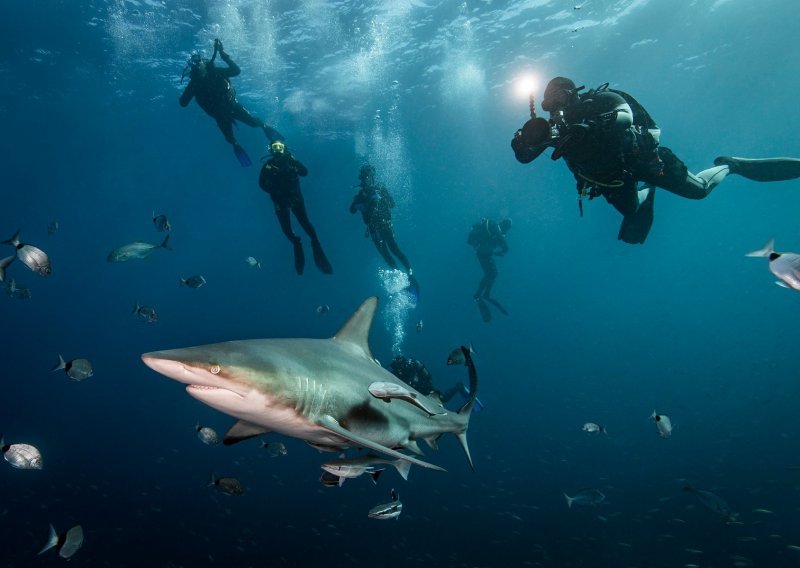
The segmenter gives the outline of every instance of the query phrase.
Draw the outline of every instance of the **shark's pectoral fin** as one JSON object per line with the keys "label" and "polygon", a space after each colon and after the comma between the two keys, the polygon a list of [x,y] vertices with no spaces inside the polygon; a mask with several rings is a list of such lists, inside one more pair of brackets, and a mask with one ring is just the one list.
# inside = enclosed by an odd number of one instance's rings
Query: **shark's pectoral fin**
{"label": "shark's pectoral fin", "polygon": [[419,446],[415,440],[410,440],[402,446],[407,449],[418,455],[424,455],[424,453]]}
{"label": "shark's pectoral fin", "polygon": [[358,446],[370,449],[395,458],[406,460],[416,465],[423,467],[440,471],[446,471],[445,469],[411,456],[404,454],[352,432],[342,427],[335,418],[329,415],[325,415],[318,419],[317,424],[320,426],[329,430],[335,434],[350,441]]}
{"label": "shark's pectoral fin", "polygon": [[437,435],[433,435],[425,438],[424,439],[429,446],[434,450],[438,450],[438,440],[441,435],[441,434]]}
{"label": "shark's pectoral fin", "polygon": [[223,445],[228,446],[233,445],[239,442],[259,436],[270,432],[271,431],[261,426],[250,423],[240,420],[233,425],[225,434],[223,440]]}

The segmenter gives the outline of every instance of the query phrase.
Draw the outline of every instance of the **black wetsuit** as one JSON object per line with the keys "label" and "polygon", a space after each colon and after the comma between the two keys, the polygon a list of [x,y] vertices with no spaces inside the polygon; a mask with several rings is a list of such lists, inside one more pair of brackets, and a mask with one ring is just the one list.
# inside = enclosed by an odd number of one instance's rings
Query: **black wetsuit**
{"label": "black wetsuit", "polygon": [[[392,361],[390,365],[390,371],[401,380],[423,394],[428,395],[435,391],[431,374],[421,361],[406,357],[400,356],[396,356]],[[454,396],[459,393],[466,393],[462,383],[458,383],[442,394],[440,394],[440,398],[443,403],[447,402]]]}
{"label": "black wetsuit", "polygon": [[322,272],[329,274],[333,272],[322,250],[316,232],[308,217],[300,186],[299,178],[308,175],[308,169],[288,152],[284,152],[272,156],[262,167],[259,177],[259,187],[270,195],[282,231],[295,248],[295,265],[298,273],[302,273],[304,262],[300,237],[294,234],[291,224],[290,212],[294,213],[295,217],[311,240],[315,261]]}
{"label": "black wetsuit", "polygon": [[229,79],[240,74],[240,67],[224,52],[219,52],[221,59],[227,64],[226,68],[216,67],[212,61],[204,61],[206,72],[204,77],[198,69],[193,69],[190,73],[190,80],[179,100],[181,106],[186,107],[194,97],[201,109],[216,120],[218,126],[228,143],[235,145],[236,141],[233,132],[233,126],[237,120],[250,126],[263,129],[270,141],[283,138],[279,132],[251,114],[236,100],[236,93]]}
{"label": "black wetsuit", "polygon": [[369,234],[378,251],[392,269],[396,269],[397,265],[392,255],[396,257],[407,271],[412,270],[406,256],[400,249],[395,239],[391,213],[391,209],[395,206],[395,202],[383,184],[373,184],[362,182],[361,189],[355,196],[350,206],[350,213],[361,212],[362,218],[368,229]]}
{"label": "black wetsuit", "polygon": [[497,254],[503,255],[508,252],[508,246],[506,238],[497,222],[487,219],[482,219],[473,226],[468,237],[468,243],[475,248],[476,254],[484,274],[474,295],[474,299],[491,299],[491,291],[497,277],[498,272],[494,257]]}

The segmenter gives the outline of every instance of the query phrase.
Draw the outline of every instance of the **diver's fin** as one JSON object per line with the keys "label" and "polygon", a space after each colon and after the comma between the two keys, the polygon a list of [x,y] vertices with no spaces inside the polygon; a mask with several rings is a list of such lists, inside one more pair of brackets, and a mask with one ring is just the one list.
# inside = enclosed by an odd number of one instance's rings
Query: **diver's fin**
{"label": "diver's fin", "polygon": [[234,143],[233,148],[235,154],[241,166],[248,167],[252,165],[251,160],[242,146],[237,143]]}
{"label": "diver's fin", "polygon": [[351,442],[358,446],[370,449],[395,458],[405,460],[419,466],[440,471],[446,471],[445,469],[430,463],[421,460],[415,457],[404,454],[354,433],[344,428],[330,415],[321,416],[317,421],[318,425]]}
{"label": "diver's fin", "polygon": [[501,313],[505,315],[509,315],[508,311],[497,301],[491,298],[484,298],[484,300],[490,303],[496,307]]}
{"label": "diver's fin", "polygon": [[476,298],[475,301],[479,309],[482,318],[484,322],[488,323],[491,321],[492,317],[490,310],[487,304],[480,298]]}
{"label": "diver's fin", "polygon": [[299,238],[293,242],[294,254],[294,263],[295,269],[298,275],[302,275],[304,270],[305,259],[302,244]]}
{"label": "diver's fin", "polygon": [[800,178],[800,159],[783,157],[760,159],[751,159],[721,156],[714,160],[714,165],[727,165],[731,173],[740,175],[746,178],[757,181],[782,181]]}
{"label": "diver's fin", "polygon": [[324,252],[318,240],[312,240],[312,249],[314,261],[319,270],[325,274],[332,274],[333,270],[331,265]]}

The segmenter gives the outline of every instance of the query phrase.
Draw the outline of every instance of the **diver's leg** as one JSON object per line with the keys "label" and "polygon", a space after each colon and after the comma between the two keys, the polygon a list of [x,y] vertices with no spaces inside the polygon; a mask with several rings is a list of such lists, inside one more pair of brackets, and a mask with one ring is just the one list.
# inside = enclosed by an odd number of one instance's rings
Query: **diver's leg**
{"label": "diver's leg", "polygon": [[237,102],[233,109],[233,114],[234,118],[247,125],[258,128],[262,128],[270,142],[284,138],[281,133],[274,128],[269,126],[259,119],[250,114],[241,104]]}
{"label": "diver's leg", "polygon": [[323,250],[319,241],[315,230],[308,218],[302,195],[298,192],[292,204],[292,211],[300,224],[311,239],[311,243],[314,261],[320,271],[326,274],[333,274],[332,267]]}
{"label": "diver's leg", "polygon": [[223,117],[215,117],[218,127],[223,134],[227,142],[232,145],[236,145],[237,142],[233,133],[233,122],[231,118],[227,116]]}
{"label": "diver's leg", "polygon": [[704,170],[697,174],[692,174],[681,160],[675,156],[671,150],[665,147],[659,147],[659,155],[664,165],[662,175],[646,175],[641,177],[646,183],[660,187],[682,197],[690,199],[702,199],[708,196],[713,189],[723,181],[730,171],[729,165],[720,165]]}
{"label": "diver's leg", "polygon": [[373,242],[377,250],[391,269],[396,269],[397,267],[396,262],[389,252],[386,242],[380,229],[377,228],[370,231]]}
{"label": "diver's leg", "polygon": [[405,268],[407,272],[411,272],[410,264],[405,254],[400,249],[396,241],[392,226],[389,224],[383,229],[383,240],[391,251]]}
{"label": "diver's leg", "polygon": [[282,231],[289,241],[293,243],[298,242],[300,240],[298,236],[294,234],[291,224],[290,209],[288,205],[278,205],[276,202],[275,207],[275,212],[279,222]]}
{"label": "diver's leg", "polygon": [[479,254],[478,257],[480,264],[484,272],[484,275],[479,284],[478,289],[473,297],[478,298],[489,298],[491,295],[491,290],[498,274],[496,264],[491,253],[487,254]]}

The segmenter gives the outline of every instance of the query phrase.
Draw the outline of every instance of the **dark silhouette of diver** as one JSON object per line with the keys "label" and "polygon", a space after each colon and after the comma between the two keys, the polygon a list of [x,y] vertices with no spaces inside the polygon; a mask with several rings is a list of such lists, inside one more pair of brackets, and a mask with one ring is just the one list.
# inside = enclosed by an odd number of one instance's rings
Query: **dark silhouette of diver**
{"label": "dark silhouette of diver", "polygon": [[259,178],[259,186],[271,196],[282,231],[294,246],[294,261],[296,272],[302,275],[305,262],[304,253],[300,237],[294,234],[291,224],[290,213],[294,213],[295,217],[311,240],[314,261],[320,271],[326,274],[332,274],[333,270],[321,246],[314,228],[308,218],[300,186],[299,177],[308,175],[308,169],[292,156],[282,141],[275,141],[270,146],[271,156],[262,167]]}
{"label": "dark silhouette of diver", "polygon": [[351,215],[359,211],[366,226],[366,232],[371,238],[376,248],[391,269],[397,269],[396,257],[405,269],[408,275],[410,283],[409,287],[411,294],[418,298],[418,285],[407,257],[400,249],[395,237],[391,211],[395,203],[385,186],[375,181],[375,168],[367,164],[362,166],[359,173],[360,189],[353,199],[349,209]]}
{"label": "dark silhouette of diver", "polygon": [[473,297],[481,313],[482,319],[486,322],[491,321],[491,312],[485,302],[489,302],[505,315],[508,313],[502,305],[491,297],[491,292],[498,274],[497,266],[493,256],[504,256],[508,251],[506,236],[512,225],[511,219],[507,218],[497,222],[483,217],[479,222],[473,225],[468,236],[467,243],[474,247],[478,260],[483,271],[483,276]]}
{"label": "dark silhouette of diver", "polygon": [[[391,361],[389,369],[395,376],[421,393],[427,395],[437,392],[433,384],[432,375],[421,361],[408,357],[398,355]],[[453,398],[456,394],[460,394],[467,399],[469,396],[468,392],[462,383],[459,382],[446,391],[439,393],[439,397],[442,403],[446,403]]]}
{"label": "dark silhouette of diver", "polygon": [[[215,119],[227,142],[232,145],[235,154],[241,165],[246,167],[252,164],[250,158],[234,137],[233,127],[237,120],[250,126],[263,129],[270,142],[283,139],[282,135],[275,129],[250,114],[236,99],[236,93],[229,79],[240,74],[240,68],[225,51],[220,40],[214,39],[214,53],[211,59],[204,59],[198,54],[193,54],[187,62],[181,80],[188,71],[190,79],[179,100],[181,106],[186,107],[193,97],[204,111]],[[227,65],[226,69],[217,67],[214,63],[217,53]]]}
{"label": "dark silhouette of diver", "polygon": [[661,188],[688,199],[703,199],[729,174],[737,174],[756,181],[781,181],[800,177],[800,159],[786,158],[750,159],[731,157],[719,157],[714,160],[715,166],[693,175],[668,147],[660,146],[660,129],[644,107],[632,96],[622,91],[609,88],[607,83],[585,93],[569,78],[557,77],[548,82],[541,107],[550,114],[550,121],[536,116],[531,96],[531,118],[515,134],[511,144],[518,162],[530,163],[549,147],[553,148],[552,160],[563,158],[576,179],[581,214],[583,197],[593,198],[602,196],[624,216],[617,238],[627,243],[643,244],[652,226],[655,188]]}

